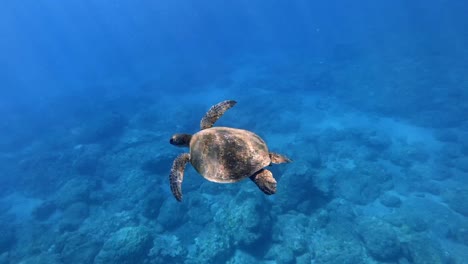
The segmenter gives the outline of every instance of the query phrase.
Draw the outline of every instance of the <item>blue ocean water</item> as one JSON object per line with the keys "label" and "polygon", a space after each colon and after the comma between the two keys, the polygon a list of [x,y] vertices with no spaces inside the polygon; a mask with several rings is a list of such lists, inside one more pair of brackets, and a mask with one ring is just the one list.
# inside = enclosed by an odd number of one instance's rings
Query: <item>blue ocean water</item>
{"label": "blue ocean water", "polygon": [[[0,7],[0,263],[46,264],[67,263],[237,263],[312,263],[316,264],[391,263],[468,263],[468,18],[468,1],[419,1],[353,1],[262,0],[254,1],[174,0],[170,1],[6,0]],[[264,139],[270,151],[288,156],[293,162],[267,166],[278,184],[275,195],[265,195],[249,178],[228,185],[207,181],[188,163],[182,181],[183,200],[178,202],[171,191],[169,177],[175,157],[190,150],[168,144],[174,133],[198,133],[201,120],[210,107],[226,99],[238,102],[213,125],[250,130]],[[227,166],[242,166],[231,162]]]}

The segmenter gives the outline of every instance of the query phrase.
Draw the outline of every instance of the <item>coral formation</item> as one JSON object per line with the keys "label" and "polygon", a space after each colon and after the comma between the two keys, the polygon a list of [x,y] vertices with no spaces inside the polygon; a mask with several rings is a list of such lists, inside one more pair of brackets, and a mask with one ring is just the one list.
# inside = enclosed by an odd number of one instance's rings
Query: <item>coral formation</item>
{"label": "coral formation", "polygon": [[99,252],[100,248],[102,247],[102,243],[89,235],[85,233],[75,232],[71,232],[64,236],[62,244],[63,244],[60,254],[60,258],[63,263],[93,263],[95,257]]}
{"label": "coral formation", "polygon": [[401,250],[401,246],[397,234],[393,229],[391,225],[381,220],[374,218],[364,218],[358,220],[358,230],[359,234],[365,245],[370,255],[376,259],[387,262],[391,261],[395,261],[400,258]]}
{"label": "coral formation", "polygon": [[187,250],[176,235],[171,235],[161,234],[156,236],[154,240],[153,246],[150,251],[149,258],[151,259],[151,263],[180,263],[184,261],[187,254]]}
{"label": "coral formation", "polygon": [[68,231],[68,232],[73,231],[74,231],[79,228],[82,222],[88,217],[89,213],[89,206],[86,204],[82,202],[76,202],[67,207],[63,212],[61,220],[59,224],[59,230],[63,232]]}
{"label": "coral formation", "polygon": [[148,228],[141,226],[136,226],[132,227],[125,227],[112,234],[107,241],[106,240],[101,249],[95,258],[93,263],[111,263],[122,264],[141,263],[147,256],[153,244],[152,237]]}
{"label": "coral formation", "polygon": [[[205,57],[196,63],[197,73],[181,74],[177,63],[171,64],[178,71],[162,73],[150,80],[116,81],[93,90],[73,93],[54,101],[44,99],[44,108],[55,106],[39,127],[28,124],[36,119],[22,119],[27,107],[10,111],[0,122],[3,133],[0,140],[0,263],[97,263],[133,263],[154,264],[177,263],[281,263],[354,264],[463,263],[468,257],[468,191],[465,184],[468,171],[468,140],[466,115],[468,94],[460,88],[467,81],[461,64],[458,73],[424,64],[421,57],[410,55],[421,47],[406,50],[405,58],[396,56],[391,48],[386,56],[371,56],[365,48],[351,42],[331,44],[326,54],[315,54],[313,60],[270,59],[238,57],[239,61],[250,61],[246,65],[218,61],[220,69],[230,68],[215,80],[207,71]],[[266,197],[249,179],[227,185],[205,181],[190,165],[185,171],[183,190],[186,195],[182,204],[176,202],[167,183],[173,159],[180,151],[169,146],[170,134],[175,131],[191,133],[198,130],[200,116],[211,104],[225,98],[234,98],[244,106],[235,108],[219,121],[219,126],[227,125],[258,132],[273,151],[287,154],[294,162],[287,166],[269,166],[278,183],[277,194]],[[206,87],[197,85],[197,74],[206,82]],[[438,62],[445,61],[439,52],[432,51]]]}

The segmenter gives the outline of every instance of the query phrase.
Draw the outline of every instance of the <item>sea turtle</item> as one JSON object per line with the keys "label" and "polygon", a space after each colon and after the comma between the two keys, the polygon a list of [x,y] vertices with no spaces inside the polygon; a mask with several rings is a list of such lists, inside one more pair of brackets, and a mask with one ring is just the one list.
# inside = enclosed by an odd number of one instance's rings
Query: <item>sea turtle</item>
{"label": "sea turtle", "polygon": [[229,183],[236,182],[248,177],[266,194],[270,195],[275,193],[277,184],[271,172],[264,167],[275,164],[292,162],[287,157],[269,151],[264,140],[254,133],[246,130],[227,127],[213,127],[214,123],[224,114],[224,112],[235,105],[236,101],[230,100],[226,100],[211,107],[202,119],[200,124],[201,130],[193,135],[189,134],[174,134],[170,140],[170,144],[181,147],[189,147],[189,153],[180,154],[174,161],[172,167],[170,175],[170,185],[172,193],[178,201],[182,201],[182,193],[181,186],[183,179],[185,166],[189,161],[199,174],[210,181],[220,183]]}

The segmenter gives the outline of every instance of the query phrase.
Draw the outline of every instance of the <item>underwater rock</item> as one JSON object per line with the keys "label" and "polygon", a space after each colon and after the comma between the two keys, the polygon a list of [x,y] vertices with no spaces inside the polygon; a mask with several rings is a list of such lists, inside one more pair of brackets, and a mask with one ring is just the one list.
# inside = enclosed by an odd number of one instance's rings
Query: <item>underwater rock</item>
{"label": "underwater rock", "polygon": [[158,223],[160,223],[166,230],[171,230],[181,225],[185,220],[185,215],[188,208],[183,204],[178,203],[172,196],[167,196],[166,200],[162,204],[159,210],[159,214],[157,218]]}
{"label": "underwater rock", "polygon": [[33,256],[26,257],[26,258],[21,260],[19,263],[24,264],[58,264],[62,263],[58,255],[47,252],[42,252],[41,254]]}
{"label": "underwater rock", "polygon": [[455,229],[460,226],[460,223],[464,221],[462,216],[453,211],[446,205],[429,198],[410,197],[404,202],[397,212],[404,220],[405,226],[410,227],[415,232],[422,232],[428,230],[441,237],[445,237],[450,231]]}
{"label": "underwater rock", "polygon": [[150,249],[153,243],[150,230],[148,228],[141,226],[137,226],[133,227],[125,227],[112,234],[110,238],[106,241],[93,262],[96,264],[105,264],[109,263],[118,264],[125,264],[142,263],[147,256]]}
{"label": "underwater rock", "polygon": [[459,189],[445,194],[445,200],[449,207],[455,211],[465,216],[466,217],[468,217],[468,208],[467,204],[468,198],[468,189]]}
{"label": "underwater rock", "polygon": [[376,199],[385,191],[390,190],[393,186],[392,177],[384,167],[376,163],[368,162],[361,162],[352,169],[345,171],[343,171],[335,182],[336,186],[334,192],[335,196],[344,198],[357,204],[364,205],[374,201]]}
{"label": "underwater rock", "polygon": [[88,203],[92,186],[92,183],[86,180],[76,178],[68,181],[56,192],[54,196],[53,201],[59,208],[63,209],[74,203],[79,202],[83,202]]}
{"label": "underwater rock", "polygon": [[455,168],[459,169],[461,171],[468,173],[468,156],[463,156],[465,157],[461,157],[454,160],[454,164]]}
{"label": "underwater rock", "polygon": [[462,139],[460,143],[460,150],[461,154],[466,155],[464,156],[468,156],[468,135],[465,135]]}
{"label": "underwater rock", "polygon": [[468,246],[468,222],[464,222],[458,226],[454,227],[452,231],[451,229],[447,235],[447,237],[467,246]]}
{"label": "underwater rock", "polygon": [[143,202],[143,216],[147,217],[149,219],[156,219],[159,214],[160,210],[161,207],[164,201],[165,196],[160,192],[152,192]]}
{"label": "underwater rock", "polygon": [[255,193],[251,193],[241,190],[235,198],[230,201],[227,205],[218,209],[214,217],[214,221],[218,229],[223,231],[223,235],[230,237],[233,243],[246,247],[247,250],[260,239],[263,234],[269,234],[271,226],[270,220],[268,212],[269,208],[267,201],[261,198],[264,194],[255,190]]}
{"label": "underwater rock", "polygon": [[331,201],[327,205],[325,210],[319,212],[319,215],[323,215],[326,209],[326,216],[329,223],[338,221],[343,223],[348,222],[353,222],[356,217],[356,205],[353,203],[341,198],[338,198]]}
{"label": "underwater rock", "polygon": [[438,182],[432,181],[425,181],[421,183],[421,190],[423,190],[425,192],[435,195],[440,195],[441,191],[441,186]]}
{"label": "underwater rock", "polygon": [[414,144],[416,145],[411,145],[411,146],[407,151],[408,158],[421,163],[424,163],[428,161],[430,157],[430,153],[419,145],[420,144]]}
{"label": "underwater rock", "polygon": [[405,168],[410,168],[413,164],[412,160],[409,159],[405,156],[397,151],[391,151],[389,156],[388,159],[394,164],[401,167]]}
{"label": "underwater rock", "polygon": [[174,157],[169,155],[160,155],[156,158],[154,158],[146,160],[141,166],[142,170],[143,170],[153,175],[165,175],[170,171],[170,167],[174,159]]}
{"label": "underwater rock", "polygon": [[446,143],[445,145],[444,143],[440,149],[439,155],[439,159],[443,158],[444,157],[452,159],[455,158],[460,157],[462,153],[460,152],[460,148],[458,144]]}
{"label": "underwater rock", "polygon": [[441,181],[448,179],[453,177],[453,174],[450,168],[444,165],[439,163],[440,164],[435,164],[429,172],[429,175],[432,180]]}
{"label": "underwater rock", "polygon": [[283,215],[279,215],[273,229],[273,240],[279,244],[283,245],[280,251],[284,251],[286,249],[290,249],[294,256],[301,255],[307,252],[307,229],[309,220],[305,215],[301,214],[285,214]]}
{"label": "underwater rock", "polygon": [[195,224],[202,226],[212,221],[212,214],[210,210],[211,200],[202,195],[201,192],[192,192],[189,198],[188,196],[187,198],[190,210],[187,213],[189,221]]}
{"label": "underwater rock", "polygon": [[32,214],[35,219],[41,221],[46,220],[56,211],[57,207],[54,202],[49,201],[45,201],[42,203],[32,211]]}
{"label": "underwater rock", "polygon": [[88,217],[89,213],[89,209],[88,205],[82,202],[78,202],[71,205],[64,210],[59,226],[59,230],[64,231],[74,231],[79,228],[82,222]]}
{"label": "underwater rock", "polygon": [[296,259],[296,264],[310,264],[311,262],[311,255],[308,253],[304,254],[300,256],[297,256]]}
{"label": "underwater rock", "polygon": [[329,222],[330,221],[330,217],[328,212],[329,211],[324,208],[320,209],[319,209],[315,212],[310,220],[311,227],[318,229],[324,228]]}
{"label": "underwater rock", "polygon": [[436,263],[441,264],[448,263],[448,260],[444,253],[443,249],[433,240],[424,235],[415,235],[410,237],[410,240],[406,242],[402,245],[404,254],[407,259],[412,263]]}
{"label": "underwater rock", "polygon": [[453,130],[443,129],[437,129],[436,131],[435,129],[434,135],[435,139],[436,139],[442,142],[451,142],[453,143],[458,141],[458,135]]}
{"label": "underwater rock", "polygon": [[73,163],[73,158],[69,151],[64,149],[58,150],[52,150],[39,148],[36,150],[30,150],[16,165],[20,171],[18,172],[20,177],[18,183],[21,182],[22,188],[28,189],[31,194],[38,194],[38,196],[47,196],[56,191],[63,182],[71,178],[74,174],[71,164]]}
{"label": "underwater rock", "polygon": [[324,170],[320,170],[314,175],[313,180],[315,188],[316,188],[325,195],[328,196],[332,196],[333,194],[335,182],[338,173],[332,170],[328,169],[322,169]]}
{"label": "underwater rock", "polygon": [[333,127],[328,127],[324,129],[323,128],[321,139],[321,145],[325,146],[329,146],[337,142],[340,142],[346,140],[349,135],[346,130],[342,129],[337,129]]}
{"label": "underwater rock", "polygon": [[163,234],[161,235],[157,235],[154,241],[153,246],[150,251],[150,257],[154,263],[183,263],[185,259],[187,254],[187,250],[182,244],[178,237],[174,235]]}
{"label": "underwater rock", "polygon": [[383,221],[376,218],[363,218],[358,220],[358,232],[364,243],[369,254],[377,260],[384,261],[394,261],[398,259],[400,255],[401,250],[400,246],[400,242],[395,231],[393,229],[391,225]]}
{"label": "underwater rock", "polygon": [[[300,212],[305,212],[310,211],[311,208],[319,208],[327,202],[328,197],[326,192],[330,192],[332,186],[330,178],[324,177],[320,177],[323,175],[316,175],[322,171],[316,171],[312,169],[308,162],[302,161],[297,161],[287,166],[282,174],[277,176],[282,180],[278,185],[278,190],[274,197],[275,197],[275,201],[274,206],[285,212],[292,210],[299,211],[302,207],[305,211]],[[303,186],[309,186],[306,188]]]}
{"label": "underwater rock", "polygon": [[64,246],[60,254],[60,259],[65,263],[93,263],[95,257],[98,253],[102,245],[102,242],[97,241],[87,234],[81,233],[67,233],[69,234],[63,241]]}
{"label": "underwater rock", "polygon": [[241,250],[236,250],[235,254],[234,255],[231,259],[226,262],[226,264],[246,264],[257,263],[258,261],[256,258],[249,254]]}
{"label": "underwater rock", "polygon": [[341,239],[340,237],[323,235],[322,236],[315,238],[312,244],[315,254],[311,263],[330,264],[347,264],[364,263],[365,255],[362,248],[358,240],[349,238],[345,239]]}
{"label": "underwater rock", "polygon": [[468,246],[468,228],[460,228],[457,233],[457,241],[458,241],[467,246]]}
{"label": "underwater rock", "polygon": [[401,142],[393,148],[390,152],[389,160],[396,165],[406,168],[408,168],[416,162],[420,163],[424,163],[428,161],[431,156],[431,154],[422,143],[412,143],[410,144],[406,142]]}
{"label": "underwater rock", "polygon": [[281,264],[294,264],[295,262],[295,256],[293,250],[288,247],[281,246],[285,244],[274,244],[269,250],[265,256],[265,259],[272,260],[276,263]]}
{"label": "underwater rock", "polygon": [[86,145],[78,145],[74,148],[75,156],[73,163],[73,167],[79,174],[83,175],[87,175],[89,176],[94,174],[97,168],[100,159],[103,154],[103,151],[101,145],[95,144],[88,144]]}
{"label": "underwater rock", "polygon": [[8,254],[6,251],[5,253],[1,254],[3,253],[0,253],[0,264],[7,264],[11,263],[8,259]]}
{"label": "underwater rock", "polygon": [[397,196],[392,194],[386,193],[380,197],[380,201],[383,205],[387,207],[391,207],[395,208],[396,207],[400,207],[401,203],[401,199]]}
{"label": "underwater rock", "polygon": [[8,251],[15,245],[16,241],[16,235],[13,226],[9,224],[5,223],[1,225],[0,226],[0,254]]}
{"label": "underwater rock", "polygon": [[378,151],[384,151],[389,148],[391,147],[392,141],[390,137],[386,134],[379,134],[376,132],[372,132],[374,133],[369,133],[363,137],[363,141],[366,146],[370,148],[374,149]]}
{"label": "underwater rock", "polygon": [[222,232],[217,228],[211,225],[210,225],[203,229],[201,232],[195,239],[194,247],[190,250],[185,263],[190,264],[206,263],[209,264],[226,263],[231,257],[234,253],[234,249],[232,240],[229,234]]}
{"label": "underwater rock", "polygon": [[[134,226],[139,226],[142,221],[140,216],[133,211],[129,211],[113,208],[108,210],[93,210],[93,213],[88,216],[88,219],[81,224],[79,231],[89,234],[93,234],[94,237],[99,238],[106,239],[112,234],[121,229],[125,227]],[[111,204],[108,205],[112,206]]]}
{"label": "underwater rock", "polygon": [[[315,135],[314,136],[310,136],[300,139],[295,139],[292,146],[297,150],[295,155],[300,158],[300,162],[307,164],[307,167],[311,169],[318,169],[323,166],[323,162],[320,149],[320,142],[316,139],[320,136]],[[289,166],[294,165],[296,161],[292,164],[288,165]],[[305,148],[302,146],[308,146]]]}

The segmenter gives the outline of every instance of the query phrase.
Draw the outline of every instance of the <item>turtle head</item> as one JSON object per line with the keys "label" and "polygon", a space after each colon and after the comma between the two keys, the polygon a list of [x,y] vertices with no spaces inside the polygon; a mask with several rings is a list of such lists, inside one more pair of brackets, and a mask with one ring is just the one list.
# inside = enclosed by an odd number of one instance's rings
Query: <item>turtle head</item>
{"label": "turtle head", "polygon": [[192,135],[190,134],[177,133],[172,136],[169,142],[170,142],[170,144],[180,147],[189,147],[190,142]]}

